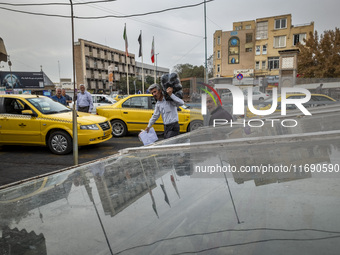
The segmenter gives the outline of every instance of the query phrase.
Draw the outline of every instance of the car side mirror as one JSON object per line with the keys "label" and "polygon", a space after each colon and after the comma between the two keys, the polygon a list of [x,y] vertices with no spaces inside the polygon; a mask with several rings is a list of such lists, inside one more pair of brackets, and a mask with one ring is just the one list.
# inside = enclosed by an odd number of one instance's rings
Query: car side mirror
{"label": "car side mirror", "polygon": [[35,117],[39,116],[31,110],[23,110],[22,113],[24,115],[30,115]]}

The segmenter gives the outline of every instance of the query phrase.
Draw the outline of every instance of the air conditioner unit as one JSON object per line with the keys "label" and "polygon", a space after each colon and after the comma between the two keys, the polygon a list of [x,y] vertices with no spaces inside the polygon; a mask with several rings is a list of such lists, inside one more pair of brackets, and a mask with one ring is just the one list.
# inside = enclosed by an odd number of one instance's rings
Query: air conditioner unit
{"label": "air conditioner unit", "polygon": [[220,77],[220,74],[217,74],[216,77]]}

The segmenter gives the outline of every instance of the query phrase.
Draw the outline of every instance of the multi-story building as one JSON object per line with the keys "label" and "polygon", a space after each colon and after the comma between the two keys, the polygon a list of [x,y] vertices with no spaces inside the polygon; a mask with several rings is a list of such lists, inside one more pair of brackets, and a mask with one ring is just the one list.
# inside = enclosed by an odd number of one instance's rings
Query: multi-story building
{"label": "multi-story building", "polygon": [[130,53],[126,56],[125,52],[92,42],[81,39],[79,39],[74,45],[75,53],[76,75],[76,83],[78,89],[80,84],[86,84],[87,89],[95,91],[99,90],[108,91],[116,88],[110,88],[110,85],[108,81],[108,70],[109,66],[113,66],[113,81],[120,81],[121,77],[126,77],[128,67],[128,76],[135,76],[135,55]]}
{"label": "multi-story building", "polygon": [[217,30],[214,34],[214,77],[224,77],[235,78],[238,73],[244,73],[246,77],[251,77],[257,80],[261,77],[274,80],[279,76],[280,66],[280,52],[290,50],[296,50],[298,43],[305,43],[303,39],[308,39],[310,32],[314,33],[314,22],[306,24],[293,26],[291,14],[283,15],[233,23],[233,31],[227,31]]}
{"label": "multi-story building", "polygon": [[[155,70],[156,72],[156,78],[158,82],[159,80],[159,78],[164,74],[169,74],[170,70],[169,68],[166,68],[152,65],[139,62],[136,61],[136,75],[137,79],[141,80],[142,79],[142,75],[143,73],[144,71],[144,80],[148,76],[154,77],[155,75]],[[142,73],[142,68],[143,70],[143,72]],[[143,64],[143,68],[142,67]]]}

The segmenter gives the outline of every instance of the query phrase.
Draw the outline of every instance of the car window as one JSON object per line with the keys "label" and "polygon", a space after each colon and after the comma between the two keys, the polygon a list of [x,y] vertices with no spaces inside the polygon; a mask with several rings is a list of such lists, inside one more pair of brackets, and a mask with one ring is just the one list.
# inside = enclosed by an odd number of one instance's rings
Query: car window
{"label": "car window", "polygon": [[106,103],[111,104],[112,103],[108,98],[104,96],[101,96],[97,98],[97,102],[100,103]]}
{"label": "car window", "polygon": [[154,110],[155,109],[156,101],[154,97],[151,97],[151,108]]}
{"label": "car window", "polygon": [[146,97],[132,97],[125,101],[122,105],[123,108],[135,108],[144,109],[148,109],[148,98]]}
{"label": "car window", "polygon": [[5,98],[4,101],[4,112],[10,114],[22,114],[22,111],[25,110],[29,110],[30,108],[26,103],[18,99],[12,98]]}
{"label": "car window", "polygon": [[53,114],[63,112],[73,111],[71,109],[57,102],[56,102],[49,98],[45,97],[34,97],[36,98],[31,98],[27,99],[37,110],[44,114]]}

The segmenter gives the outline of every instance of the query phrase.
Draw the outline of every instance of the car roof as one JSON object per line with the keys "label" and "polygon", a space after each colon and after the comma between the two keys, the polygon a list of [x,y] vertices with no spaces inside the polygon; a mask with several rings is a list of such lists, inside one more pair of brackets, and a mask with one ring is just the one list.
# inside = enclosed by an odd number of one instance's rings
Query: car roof
{"label": "car roof", "polygon": [[22,98],[29,98],[44,97],[44,98],[47,97],[42,95],[38,95],[22,94],[3,94],[5,95],[0,95],[0,97],[12,97],[19,98],[17,97]]}
{"label": "car roof", "polygon": [[[329,96],[322,94],[311,94],[311,96],[320,96],[331,99],[333,101],[338,101],[333,98]],[[286,94],[286,97],[291,96],[295,96],[306,95],[303,93],[296,93],[294,94]],[[264,101],[268,102],[272,100],[272,97],[271,97],[266,100]],[[281,99],[281,94],[280,94],[276,96],[279,98],[277,99]]]}

